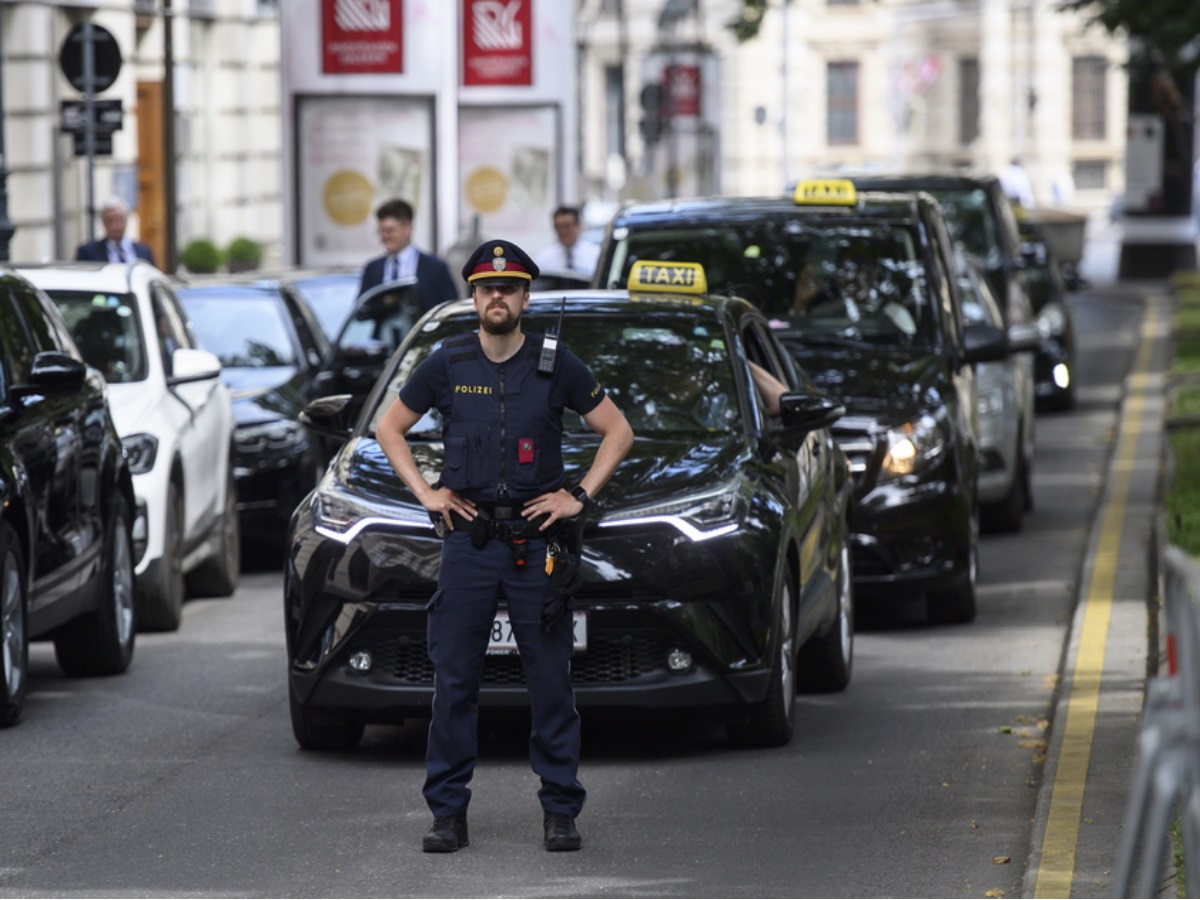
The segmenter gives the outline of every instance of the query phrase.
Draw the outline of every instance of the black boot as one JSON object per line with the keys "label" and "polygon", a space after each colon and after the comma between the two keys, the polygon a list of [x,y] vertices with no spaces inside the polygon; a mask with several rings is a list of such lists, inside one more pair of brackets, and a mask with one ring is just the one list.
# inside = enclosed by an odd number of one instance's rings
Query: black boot
{"label": "black boot", "polygon": [[581,837],[575,826],[574,818],[570,815],[559,813],[554,813],[547,811],[544,815],[544,846],[549,851],[573,851],[581,848]]}
{"label": "black boot", "polygon": [[467,821],[465,813],[448,817],[435,817],[432,827],[423,839],[423,851],[429,853],[445,853],[454,852],[461,848],[469,845]]}

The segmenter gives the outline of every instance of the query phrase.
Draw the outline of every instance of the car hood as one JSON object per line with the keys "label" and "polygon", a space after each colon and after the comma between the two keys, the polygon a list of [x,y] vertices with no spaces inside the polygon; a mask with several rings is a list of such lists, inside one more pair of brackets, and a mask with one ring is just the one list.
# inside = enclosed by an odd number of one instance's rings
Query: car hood
{"label": "car hood", "polygon": [[840,399],[844,403],[849,414],[870,416],[885,421],[906,421],[920,410],[945,403],[943,393],[950,388],[946,383],[946,362],[942,357],[931,353],[897,354],[875,350],[865,353],[857,349],[810,346],[796,341],[785,341],[787,347],[807,375],[825,392]]}
{"label": "car hood", "polygon": [[[750,451],[745,443],[735,438],[714,437],[701,442],[691,435],[686,440],[663,437],[637,438],[598,502],[600,507],[637,507],[717,487],[745,471]],[[412,505],[415,501],[402,487],[378,444],[372,438],[357,438],[346,445],[332,471],[341,473],[344,489],[368,503],[379,506]],[[575,484],[591,465],[598,441],[564,442],[564,462],[567,485]],[[442,461],[442,443],[414,441],[410,444],[417,467],[427,473],[440,473]]]}

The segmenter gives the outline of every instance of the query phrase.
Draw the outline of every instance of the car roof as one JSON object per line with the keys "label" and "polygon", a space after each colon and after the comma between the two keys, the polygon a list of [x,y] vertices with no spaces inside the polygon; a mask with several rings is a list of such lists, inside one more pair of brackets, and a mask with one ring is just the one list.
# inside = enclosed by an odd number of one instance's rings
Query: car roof
{"label": "car roof", "polygon": [[133,292],[135,285],[153,278],[167,278],[167,276],[144,259],[129,263],[78,261],[50,261],[27,263],[12,263],[12,267],[42,290],[69,290],[86,291]]}
{"label": "car roof", "polygon": [[731,220],[752,219],[781,212],[808,217],[841,219],[854,218],[885,218],[908,219],[915,217],[919,204],[935,202],[933,198],[918,191],[867,191],[859,191],[856,204],[847,206],[797,204],[790,195],[750,197],[714,197],[625,204],[617,213],[613,223],[614,227],[663,221],[680,223],[692,220]]}
{"label": "car roof", "polygon": [[981,173],[954,173],[931,171],[922,172],[852,174],[844,177],[871,190],[914,189],[935,191],[941,190],[968,189],[986,187],[999,180],[995,175]]}
{"label": "car roof", "polygon": [[[739,297],[732,297],[716,294],[702,294],[628,291],[623,289],[582,289],[561,291],[536,291],[530,293],[530,311],[539,314],[552,314],[562,308],[568,321],[571,315],[592,314],[598,315],[615,314],[649,315],[664,313],[717,317],[730,313],[738,316],[756,311],[749,301]],[[441,321],[475,313],[474,304],[469,298],[444,302],[431,313],[431,320]]]}

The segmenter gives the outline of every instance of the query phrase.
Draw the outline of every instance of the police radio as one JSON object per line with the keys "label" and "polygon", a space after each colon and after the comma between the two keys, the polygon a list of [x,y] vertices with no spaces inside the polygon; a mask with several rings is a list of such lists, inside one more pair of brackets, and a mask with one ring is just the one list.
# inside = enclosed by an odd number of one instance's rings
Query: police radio
{"label": "police radio", "polygon": [[561,334],[565,309],[566,296],[563,294],[557,326],[553,332],[547,332],[544,337],[537,369],[539,373],[549,374],[553,373],[554,369],[559,335]]}

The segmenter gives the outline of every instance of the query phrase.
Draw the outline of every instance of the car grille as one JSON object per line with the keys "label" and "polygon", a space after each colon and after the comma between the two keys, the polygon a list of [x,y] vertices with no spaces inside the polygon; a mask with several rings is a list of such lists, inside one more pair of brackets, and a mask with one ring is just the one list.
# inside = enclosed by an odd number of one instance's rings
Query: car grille
{"label": "car grille", "polygon": [[[572,682],[577,685],[622,683],[665,672],[666,642],[654,636],[626,635],[614,638],[590,636],[588,650],[573,657],[571,665]],[[393,636],[377,640],[366,646],[356,645],[355,649],[369,649],[376,661],[375,671],[402,684],[433,684],[433,666],[428,657],[423,641],[404,636]],[[485,659],[483,684],[495,686],[517,686],[525,683],[519,655],[488,655]]]}

